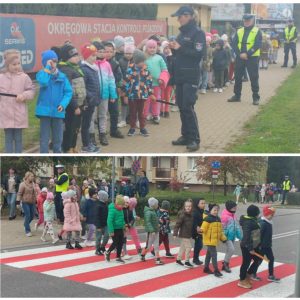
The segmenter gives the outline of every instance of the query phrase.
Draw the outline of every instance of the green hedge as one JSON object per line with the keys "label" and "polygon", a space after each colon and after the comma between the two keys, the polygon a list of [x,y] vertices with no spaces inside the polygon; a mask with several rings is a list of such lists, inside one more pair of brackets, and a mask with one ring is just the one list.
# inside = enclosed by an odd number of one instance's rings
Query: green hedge
{"label": "green hedge", "polygon": [[288,193],[287,196],[287,201],[288,205],[300,205],[300,192],[295,192],[297,193]]}

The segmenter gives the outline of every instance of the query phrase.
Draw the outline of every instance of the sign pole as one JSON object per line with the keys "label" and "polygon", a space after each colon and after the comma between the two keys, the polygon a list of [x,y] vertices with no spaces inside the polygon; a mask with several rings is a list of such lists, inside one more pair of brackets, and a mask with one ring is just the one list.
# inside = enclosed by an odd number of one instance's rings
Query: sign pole
{"label": "sign pole", "polygon": [[115,200],[115,161],[116,157],[114,155],[112,158],[112,175],[111,190],[112,188],[111,192],[112,202],[116,201]]}

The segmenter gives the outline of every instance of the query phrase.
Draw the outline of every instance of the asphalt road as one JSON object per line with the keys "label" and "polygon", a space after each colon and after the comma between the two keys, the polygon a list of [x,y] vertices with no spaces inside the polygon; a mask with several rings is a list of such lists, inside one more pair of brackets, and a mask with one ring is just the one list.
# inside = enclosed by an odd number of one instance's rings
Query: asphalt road
{"label": "asphalt road", "polygon": [[[1,265],[1,297],[70,297],[121,297],[119,295],[103,289],[76,282],[74,282],[51,276],[32,272],[7,266]],[[276,262],[290,263],[295,264],[296,260],[297,247],[299,247],[299,237],[298,233],[300,222],[300,209],[278,209],[274,221],[274,230],[273,249]],[[246,210],[245,206],[241,205],[237,214],[238,218]],[[140,233],[141,240],[145,240],[145,233]],[[171,244],[177,245],[178,241],[170,239]],[[240,255],[240,251],[237,243],[236,254]],[[224,252],[223,245],[220,245],[219,251]],[[17,250],[22,250],[19,246]],[[28,247],[22,248],[27,249]]]}

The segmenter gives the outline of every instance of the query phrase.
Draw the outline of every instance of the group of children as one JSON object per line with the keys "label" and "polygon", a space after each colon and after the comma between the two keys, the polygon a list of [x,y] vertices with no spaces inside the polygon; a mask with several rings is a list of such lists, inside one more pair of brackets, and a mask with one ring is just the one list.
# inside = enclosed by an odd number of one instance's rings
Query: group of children
{"label": "group of children", "polygon": [[[162,265],[160,246],[163,242],[165,250],[165,257],[174,259],[175,255],[170,252],[169,235],[171,231],[174,239],[179,239],[180,245],[178,254],[176,258],[176,264],[183,267],[192,268],[203,264],[199,256],[204,244],[207,248],[203,272],[209,274],[213,274],[217,277],[222,277],[217,260],[217,247],[222,241],[226,248],[225,254],[222,264],[222,270],[231,274],[230,262],[235,250],[235,241],[239,239],[243,259],[240,271],[240,280],[237,285],[243,288],[252,288],[251,280],[263,280],[256,275],[264,255],[269,261],[269,272],[268,281],[279,282],[280,280],[274,276],[274,256],[272,250],[272,219],[276,210],[270,205],[263,206],[263,217],[259,218],[260,210],[256,205],[250,205],[247,209],[247,215],[241,215],[239,223],[236,218],[237,202],[230,200],[226,201],[224,209],[219,217],[220,205],[210,203],[205,211],[206,202],[203,198],[193,203],[190,199],[186,200],[183,207],[179,212],[172,232],[170,226],[170,202],[165,200],[159,206],[159,201],[153,197],[148,198],[148,204],[144,209],[144,227],[147,235],[145,247],[142,247],[135,225],[136,220],[140,218],[135,213],[137,199],[121,195],[117,195],[114,202],[110,203],[108,193],[91,187],[88,191],[88,197],[81,206],[75,190],[71,189],[62,193],[64,208],[64,223],[63,227],[66,237],[66,249],[82,249],[80,242],[83,226],[88,226],[85,247],[93,246],[94,235],[96,241],[95,246],[96,250],[95,255],[105,255],[106,261],[110,262],[112,252],[116,251],[116,262],[122,263],[131,258],[129,254],[134,254],[134,251],[128,251],[126,239],[130,236],[134,243],[135,249],[142,262],[146,261],[146,255],[149,251],[155,258],[155,265]],[[38,224],[44,223],[44,228],[41,240],[46,242],[46,233],[50,234],[55,244],[58,240],[53,230],[53,222],[55,218],[55,210],[52,193],[43,188],[38,199],[39,215],[41,220]],[[192,247],[194,248],[192,264],[190,260]],[[74,232],[75,247],[72,244],[72,232]],[[107,244],[111,236],[112,242],[107,249]],[[209,267],[212,262],[213,270]]]}

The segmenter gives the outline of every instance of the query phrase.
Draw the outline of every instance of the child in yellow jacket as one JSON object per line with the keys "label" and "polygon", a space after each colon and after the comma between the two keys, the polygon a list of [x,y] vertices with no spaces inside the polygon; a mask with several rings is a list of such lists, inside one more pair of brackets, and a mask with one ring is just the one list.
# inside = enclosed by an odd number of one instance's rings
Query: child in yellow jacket
{"label": "child in yellow jacket", "polygon": [[[207,217],[205,217],[201,227],[201,231],[203,236],[203,244],[207,246],[207,252],[206,256],[205,261],[204,273],[213,274],[218,278],[224,275],[219,271],[217,261],[217,252],[216,247],[220,241],[225,242],[227,238],[224,234],[222,227],[221,221],[218,215],[219,209],[220,209],[219,205],[215,204],[209,204],[209,213]],[[211,259],[214,268],[214,272],[210,270],[209,265]]]}

